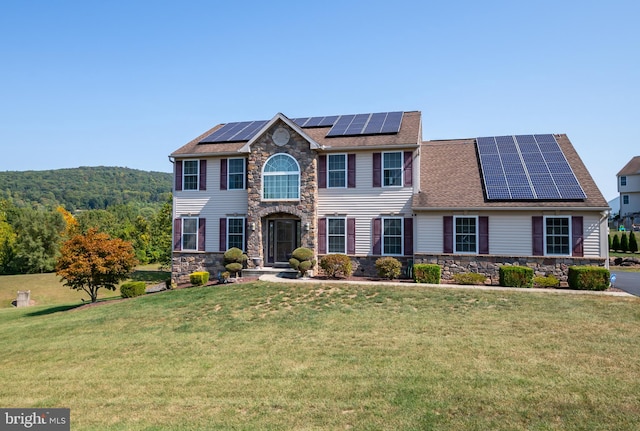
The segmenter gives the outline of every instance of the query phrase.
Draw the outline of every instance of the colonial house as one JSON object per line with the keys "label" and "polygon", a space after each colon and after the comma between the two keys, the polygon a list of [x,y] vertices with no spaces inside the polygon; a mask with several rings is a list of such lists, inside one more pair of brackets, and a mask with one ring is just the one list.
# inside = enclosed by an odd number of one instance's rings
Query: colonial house
{"label": "colonial house", "polygon": [[626,228],[630,229],[634,226],[640,225],[640,156],[635,156],[618,172],[617,177],[618,191],[620,195],[620,210],[619,214],[622,222]]}
{"label": "colonial house", "polygon": [[174,193],[173,280],[186,281],[190,272],[203,269],[215,274],[222,268],[223,252],[234,246],[243,249],[249,257],[249,268],[286,265],[293,249],[301,246],[312,249],[320,259],[325,254],[341,253],[352,257],[356,275],[375,275],[374,261],[381,256],[394,256],[406,266],[413,262],[433,262],[443,266],[443,279],[451,278],[455,272],[481,272],[497,284],[497,268],[504,264],[528,265],[543,273],[565,277],[569,264],[608,264],[607,221],[608,205],[566,135],[528,135],[422,142],[421,112],[414,111],[301,118],[289,118],[279,112],[270,120],[219,124],[172,153],[175,177]]}

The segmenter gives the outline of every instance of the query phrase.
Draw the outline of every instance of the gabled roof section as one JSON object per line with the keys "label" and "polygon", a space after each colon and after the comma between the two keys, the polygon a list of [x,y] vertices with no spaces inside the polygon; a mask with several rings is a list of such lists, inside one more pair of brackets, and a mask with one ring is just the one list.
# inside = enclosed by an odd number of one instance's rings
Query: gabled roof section
{"label": "gabled roof section", "polygon": [[259,139],[271,128],[278,122],[283,122],[302,137],[309,142],[311,149],[319,149],[322,147],[310,137],[294,122],[281,113],[278,113],[259,130],[245,145],[238,150],[241,152],[250,152],[250,148],[253,143]]}
{"label": "gabled roof section", "polygon": [[[407,148],[416,148],[422,143],[421,114],[418,110],[371,114],[337,115],[321,117],[311,117],[290,119],[280,112],[269,121],[251,121],[221,124],[215,126],[175,151],[169,156],[176,157],[229,156],[248,151],[252,143],[274,125],[276,121],[281,121],[305,139],[309,141],[313,148],[328,152],[374,148],[378,149]],[[352,118],[352,123],[340,134],[331,133],[337,122]],[[358,128],[357,121],[366,121]],[[375,127],[376,122],[380,123],[379,128]]]}
{"label": "gabled roof section", "polygon": [[627,163],[617,175],[618,176],[632,175],[636,175],[640,174],[640,156],[635,156]]}
{"label": "gabled roof section", "polygon": [[578,200],[496,201],[487,200],[484,192],[481,171],[476,150],[476,139],[468,139],[425,141],[421,147],[421,193],[414,195],[413,210],[435,210],[448,209],[471,210],[503,209],[507,208],[518,209],[546,208],[550,209],[577,208],[600,210],[608,209],[607,203],[567,136],[562,133],[554,136],[587,197],[583,200]]}

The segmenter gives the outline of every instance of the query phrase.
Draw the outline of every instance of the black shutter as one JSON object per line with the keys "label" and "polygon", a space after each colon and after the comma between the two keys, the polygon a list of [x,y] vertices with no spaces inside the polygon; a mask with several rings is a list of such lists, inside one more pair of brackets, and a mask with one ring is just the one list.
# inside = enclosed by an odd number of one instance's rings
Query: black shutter
{"label": "black shutter", "polygon": [[199,190],[203,191],[206,190],[207,172],[207,161],[205,160],[200,160],[199,179]]}
{"label": "black shutter", "polygon": [[227,222],[226,218],[220,218],[219,227],[220,228],[219,235],[219,251],[224,252],[226,251],[226,240],[227,226]]}
{"label": "black shutter", "polygon": [[413,217],[408,217],[404,219],[404,255],[409,256],[413,255]]}
{"label": "black shutter", "polygon": [[443,216],[443,253],[453,253],[453,216]]}
{"label": "black shutter", "polygon": [[532,216],[532,256],[544,256],[544,235],[543,216]]}
{"label": "black shutter", "polygon": [[220,160],[220,190],[227,190],[227,160],[228,159],[224,158]]}
{"label": "black shutter", "polygon": [[404,187],[412,187],[412,169],[413,153],[410,151],[404,151]]}
{"label": "black shutter", "polygon": [[182,189],[182,182],[183,162],[180,160],[176,160],[175,163],[175,190],[177,191],[181,191]]}
{"label": "black shutter", "polygon": [[199,218],[198,221],[198,244],[197,246],[199,251],[205,251],[206,237],[206,222],[205,218]]}
{"label": "black shutter", "polygon": [[381,187],[382,167],[381,153],[377,152],[378,153],[373,153],[373,187]]}
{"label": "black shutter", "polygon": [[489,254],[489,231],[488,216],[480,216],[479,219],[479,254]]}
{"label": "black shutter", "polygon": [[347,182],[348,188],[356,188],[356,154],[348,154],[347,159]]}
{"label": "black shutter", "polygon": [[182,246],[182,220],[179,218],[175,218],[174,221],[173,237],[174,241],[174,250],[176,251],[180,251]]}
{"label": "black shutter", "polygon": [[373,233],[372,237],[373,241],[373,250],[372,248],[373,255],[381,255],[382,245],[381,247],[382,219],[380,218],[374,218],[373,221]]}
{"label": "black shutter", "polygon": [[326,218],[318,218],[318,254],[326,254],[327,250],[326,226]]}
{"label": "black shutter", "polygon": [[583,246],[583,216],[573,216],[571,220],[572,220],[572,256],[579,257],[583,257],[584,253]]}
{"label": "black shutter", "polygon": [[327,155],[319,155],[318,160],[318,188],[327,188]]}

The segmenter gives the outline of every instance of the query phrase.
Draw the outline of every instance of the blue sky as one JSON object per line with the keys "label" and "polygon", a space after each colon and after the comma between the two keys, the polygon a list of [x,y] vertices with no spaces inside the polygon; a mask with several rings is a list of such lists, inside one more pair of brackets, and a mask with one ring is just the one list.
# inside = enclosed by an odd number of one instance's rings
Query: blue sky
{"label": "blue sky", "polygon": [[526,133],[567,133],[608,201],[617,196],[616,174],[640,149],[640,33],[637,25],[639,1],[402,1],[257,1],[253,2],[169,1],[7,1],[0,8],[0,170],[40,170],[86,166],[124,166],[144,170],[171,171],[168,154],[217,123],[270,119],[278,112],[294,117],[404,110],[422,111],[424,140]]}

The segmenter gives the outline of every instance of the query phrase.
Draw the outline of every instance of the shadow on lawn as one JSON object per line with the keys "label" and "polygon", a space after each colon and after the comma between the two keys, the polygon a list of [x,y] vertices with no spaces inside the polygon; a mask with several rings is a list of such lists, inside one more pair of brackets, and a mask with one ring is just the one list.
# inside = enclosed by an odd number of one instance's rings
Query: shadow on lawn
{"label": "shadow on lawn", "polygon": [[64,312],[80,307],[84,305],[82,302],[78,304],[64,305],[59,305],[46,308],[36,311],[25,314],[30,317],[48,315],[60,312]]}
{"label": "shadow on lawn", "polygon": [[133,281],[141,281],[153,283],[160,283],[166,281],[170,276],[170,271],[162,271],[136,270],[128,277]]}

